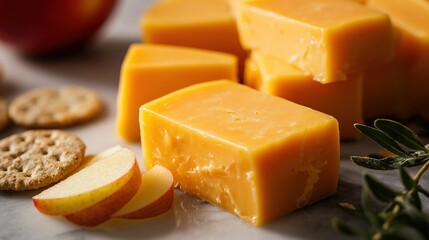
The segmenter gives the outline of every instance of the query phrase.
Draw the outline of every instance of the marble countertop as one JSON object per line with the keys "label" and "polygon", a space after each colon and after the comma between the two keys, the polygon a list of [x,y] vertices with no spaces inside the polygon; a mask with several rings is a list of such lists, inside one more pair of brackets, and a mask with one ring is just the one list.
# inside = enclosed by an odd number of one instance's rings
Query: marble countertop
{"label": "marble countertop", "polygon": [[[340,217],[351,223],[355,221],[337,207],[337,202],[347,202],[358,205],[360,198],[362,168],[353,165],[349,160],[349,156],[355,154],[365,154],[378,150],[375,145],[364,139],[358,142],[342,143],[341,156],[341,175],[337,195],[297,211],[290,215],[258,228],[243,222],[234,216],[214,206],[176,190],[174,206],[168,213],[156,218],[147,220],[113,220],[94,228],[84,228],[70,223],[60,217],[51,217],[38,213],[30,198],[40,191],[18,192],[0,192],[0,240],[57,239],[67,240],[78,239],[188,239],[272,239],[348,239],[331,228],[331,218]],[[122,0],[114,14],[92,46],[85,52],[57,59],[33,59],[24,57],[4,45],[0,45],[0,62],[5,66],[5,78],[1,87],[2,95],[9,100],[13,99],[16,95],[36,87],[59,86],[70,84],[76,84],[92,88],[99,92],[105,104],[103,115],[89,123],[68,129],[82,138],[87,145],[87,153],[96,153],[119,143],[132,149],[141,163],[142,159],[141,148],[139,144],[126,143],[117,137],[115,129],[116,98],[120,66],[128,47],[131,43],[140,41],[138,23],[141,13],[154,1],[134,0]],[[380,172],[364,170],[392,183],[398,177],[396,172]],[[0,138],[24,130],[16,127],[12,127],[1,133]],[[423,181],[427,182],[427,176]]]}

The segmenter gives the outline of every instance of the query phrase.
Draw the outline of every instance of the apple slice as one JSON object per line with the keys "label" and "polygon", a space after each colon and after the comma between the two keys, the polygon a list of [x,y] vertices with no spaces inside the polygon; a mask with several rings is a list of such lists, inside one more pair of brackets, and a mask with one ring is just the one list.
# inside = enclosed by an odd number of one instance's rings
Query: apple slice
{"label": "apple slice", "polygon": [[140,219],[152,217],[159,215],[168,211],[172,206],[174,195],[174,188],[173,183],[174,179],[172,173],[166,168],[156,164],[154,167],[142,175],[142,180],[140,188],[134,197],[122,208],[112,216],[117,218],[136,219]]}
{"label": "apple slice", "polygon": [[124,148],[123,147],[119,145],[115,145],[115,146],[109,148],[101,152],[94,155],[86,155],[83,161],[72,173],[72,174],[76,173],[85,168],[100,160],[101,159],[103,159],[111,155],[122,148]]}
{"label": "apple slice", "polygon": [[112,214],[122,207],[135,195],[139,188],[135,186],[141,186],[141,174],[138,168],[126,185],[111,195],[89,207],[72,214],[65,215],[66,219],[76,224],[84,226],[96,226],[110,219]]}
{"label": "apple slice", "polygon": [[[33,197],[33,202],[35,206],[40,212],[50,215],[68,215],[86,209],[104,201],[109,202],[109,209],[104,209],[104,211],[112,211],[110,214],[114,213],[124,205],[138,190],[141,182],[141,175],[139,167],[134,155],[128,148],[122,148],[121,149],[106,157],[95,162],[91,165],[74,174],[48,189]],[[125,191],[120,194],[114,194],[119,191]],[[134,180],[136,174],[139,180]]]}

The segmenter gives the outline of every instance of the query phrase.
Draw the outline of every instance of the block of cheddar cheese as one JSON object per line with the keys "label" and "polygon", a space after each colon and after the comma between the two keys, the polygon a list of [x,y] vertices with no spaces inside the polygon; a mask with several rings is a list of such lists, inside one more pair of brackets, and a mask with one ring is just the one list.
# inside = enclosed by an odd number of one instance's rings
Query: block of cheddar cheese
{"label": "block of cheddar cheese", "polygon": [[339,123],[340,133],[341,140],[351,140],[356,139],[362,135],[354,128],[353,123],[363,123],[362,112],[362,75],[358,74],[349,77],[348,81],[342,81],[325,84],[315,81],[311,75],[305,74],[300,70],[293,66],[285,62],[258,52],[252,52],[251,58],[247,62],[245,73],[245,83],[265,93],[284,98],[291,101],[331,115],[337,119]]}
{"label": "block of cheddar cheese", "polygon": [[222,79],[229,79],[233,81],[237,81],[237,60],[236,56],[230,54],[199,49],[183,47],[152,44],[133,44],[129,49],[122,65],[118,95],[117,132],[120,137],[128,141],[139,141],[140,135],[138,118],[139,112],[139,107],[143,104],[178,89],[200,82]]}
{"label": "block of cheddar cheese", "polygon": [[428,68],[429,70],[429,1],[421,0],[368,0],[368,6],[388,14],[392,20],[395,27],[399,29],[402,35],[398,52],[399,56],[402,60],[402,64],[406,66],[409,71],[409,75],[402,92],[409,101],[408,106],[417,109],[418,114],[421,110],[425,116],[429,111],[429,104],[427,100],[427,89],[429,89]]}
{"label": "block of cheddar cheese", "polygon": [[245,48],[255,50],[276,57],[297,67],[307,74],[313,75],[315,79],[323,83],[345,80],[352,74],[361,72],[368,66],[384,62],[393,57],[396,40],[389,17],[385,14],[368,8],[354,1],[336,0],[289,0],[285,1],[271,0],[248,0],[239,2],[237,20],[241,43]]}
{"label": "block of cheddar cheese", "polygon": [[229,7],[228,0],[170,0],[155,3],[143,16],[140,22],[142,37],[146,43],[151,43],[166,44],[186,46],[224,52],[230,53],[236,55],[239,59],[241,64],[247,56],[247,52],[242,48],[239,39],[235,19]]}
{"label": "block of cheddar cheese", "polygon": [[140,125],[142,133],[142,144],[146,169],[150,169],[155,164],[160,164],[171,170],[179,187],[185,191],[224,209],[257,226],[285,215],[297,209],[332,195],[336,192],[339,174],[339,141],[338,122],[333,117],[277,97],[262,93],[246,86],[228,81],[213,81],[185,88],[143,105],[140,110]]}

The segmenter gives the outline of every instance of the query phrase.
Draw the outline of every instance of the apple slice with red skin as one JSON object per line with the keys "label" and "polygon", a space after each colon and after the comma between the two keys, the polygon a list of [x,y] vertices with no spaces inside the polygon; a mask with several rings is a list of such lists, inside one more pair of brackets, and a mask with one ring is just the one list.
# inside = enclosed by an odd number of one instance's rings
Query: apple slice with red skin
{"label": "apple slice with red skin", "polygon": [[[121,149],[106,157],[95,162],[89,166],[70,176],[66,179],[47,189],[32,198],[35,206],[40,212],[50,215],[64,215],[79,214],[84,210],[89,210],[94,213],[96,212],[97,204],[101,204],[110,208],[102,211],[111,211],[109,215],[113,214],[116,210],[121,208],[125,203],[135,195],[141,183],[141,174],[140,169],[133,153],[128,148],[121,148]],[[95,220],[88,221],[93,225]]]}
{"label": "apple slice with red skin", "polygon": [[70,214],[63,216],[69,221],[79,225],[93,227],[91,226],[96,226],[105,222],[111,218],[111,215],[120,209],[135,195],[138,190],[139,189],[135,187],[141,185],[141,174],[136,161],[136,165],[133,171],[133,175],[126,185],[111,195],[99,202],[78,212]]}
{"label": "apple slice with red skin", "polygon": [[172,207],[174,196],[174,179],[172,173],[166,168],[160,165],[156,165],[142,175],[142,181],[138,191],[130,201],[112,216],[116,218],[135,219],[143,219],[157,216],[168,211]]}

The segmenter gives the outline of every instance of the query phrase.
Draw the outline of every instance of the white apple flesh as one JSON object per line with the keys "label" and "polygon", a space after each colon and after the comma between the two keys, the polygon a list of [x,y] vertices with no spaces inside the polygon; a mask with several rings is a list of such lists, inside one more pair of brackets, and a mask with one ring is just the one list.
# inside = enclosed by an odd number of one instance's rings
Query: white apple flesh
{"label": "white apple flesh", "polygon": [[65,218],[71,222],[79,225],[92,227],[103,223],[107,221],[111,218],[111,215],[120,209],[135,195],[138,190],[136,186],[140,186],[141,182],[141,174],[139,169],[137,163],[136,164],[133,171],[133,175],[126,185],[111,195],[99,202],[78,212],[66,215],[65,214]]}
{"label": "white apple flesh", "polygon": [[[78,212],[82,210],[90,207],[104,200],[124,187],[129,187],[135,191],[130,191],[131,198],[139,188],[141,179],[140,170],[134,155],[128,148],[122,148],[103,159],[99,160],[48,189],[33,197],[33,202],[35,206],[40,212],[50,215],[67,215]],[[137,172],[139,181],[130,181]],[[118,201],[119,204],[123,201]],[[130,186],[126,185],[133,184]]]}
{"label": "white apple flesh", "polygon": [[139,189],[135,196],[121,209],[112,216],[117,218],[136,219],[141,219],[153,217],[166,212],[172,207],[174,196],[174,179],[172,173],[167,169],[159,165],[155,165],[154,167],[142,175],[142,181]]}

